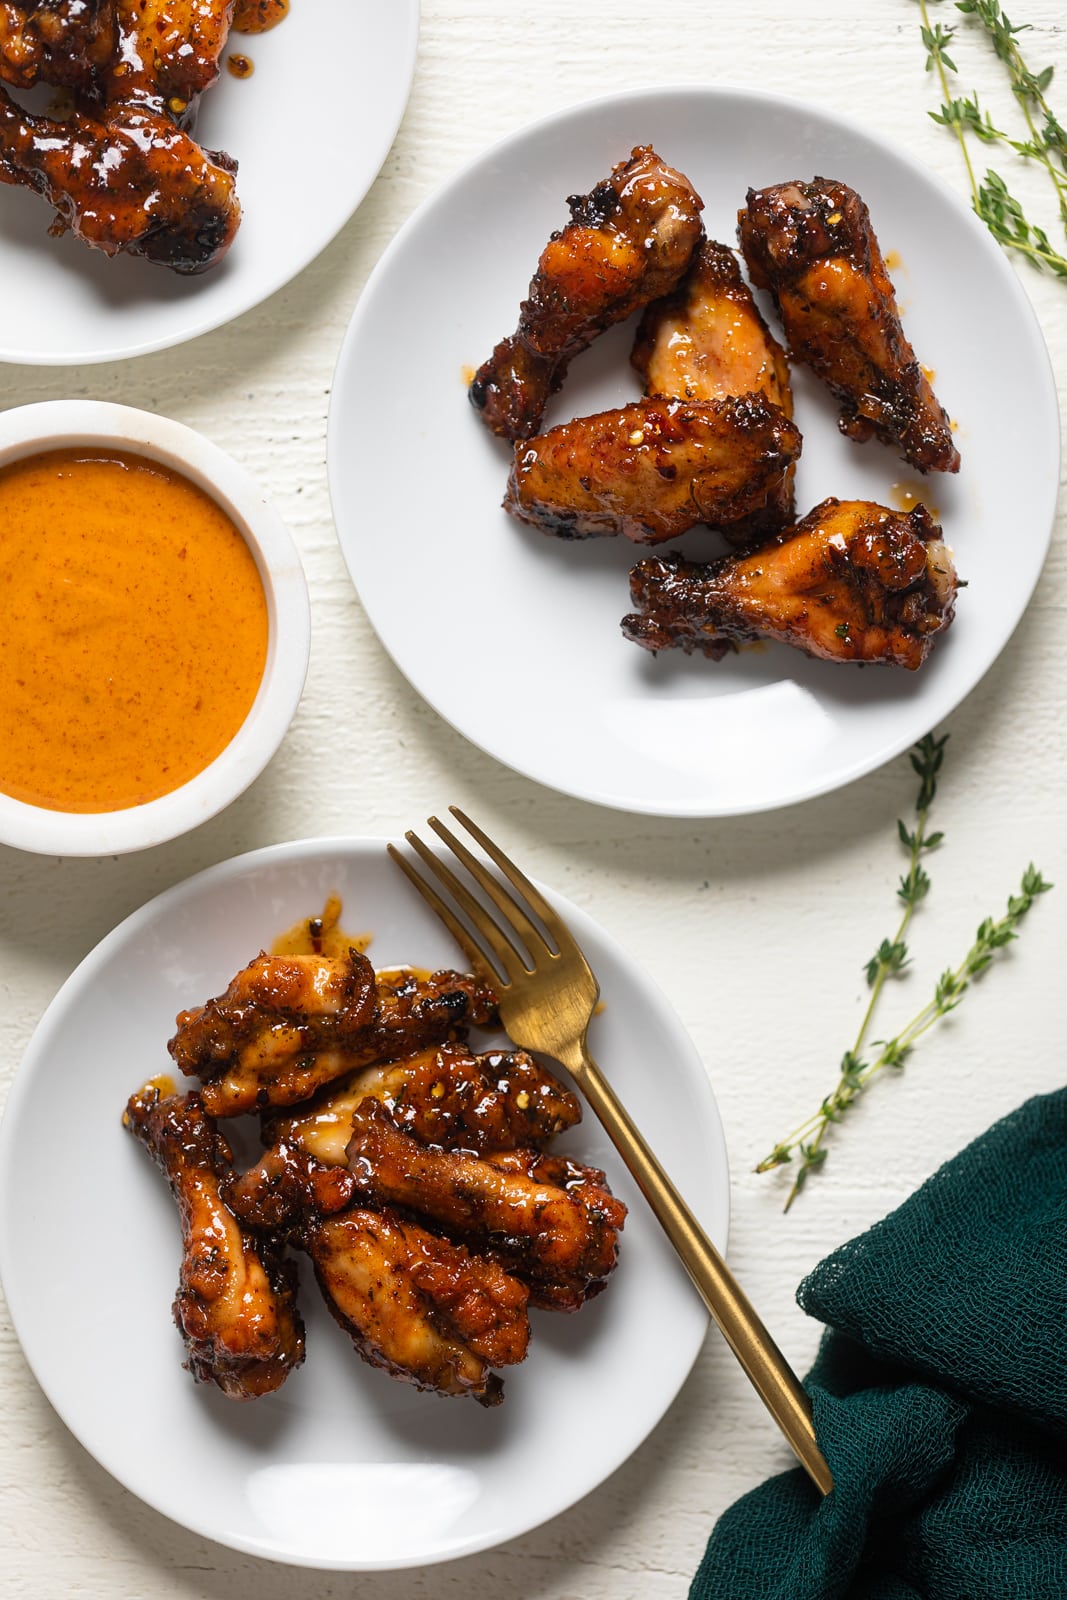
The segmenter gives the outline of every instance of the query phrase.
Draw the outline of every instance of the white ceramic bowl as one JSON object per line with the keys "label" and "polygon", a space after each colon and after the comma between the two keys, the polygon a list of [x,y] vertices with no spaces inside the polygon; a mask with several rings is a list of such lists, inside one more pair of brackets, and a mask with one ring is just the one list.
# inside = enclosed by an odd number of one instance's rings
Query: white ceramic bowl
{"label": "white ceramic bowl", "polygon": [[255,701],[238,733],[208,767],[177,789],[148,803],[105,813],[71,813],[41,808],[0,793],[0,842],[37,853],[71,856],[113,855],[147,848],[177,837],[216,815],[252,783],[276,751],[298,706],[305,680],[310,644],[310,615],[307,588],[298,553],[284,525],[245,470],[214,444],[183,424],[137,409],[98,401],[62,401],[35,404],[0,412],[0,468],[39,452],[79,446],[128,450],[173,469],[209,495],[233,519],[254,557],[266,597],[269,635],[266,663]]}

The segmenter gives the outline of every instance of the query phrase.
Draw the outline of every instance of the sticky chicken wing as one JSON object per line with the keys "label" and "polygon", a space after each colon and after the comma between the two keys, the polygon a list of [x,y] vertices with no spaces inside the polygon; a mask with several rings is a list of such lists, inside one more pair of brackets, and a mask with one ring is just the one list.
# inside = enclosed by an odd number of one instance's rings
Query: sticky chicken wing
{"label": "sticky chicken wing", "polygon": [[569,197],[571,221],[561,232],[552,235],[544,250],[520,311],[517,332],[497,345],[470,385],[470,399],[486,425],[496,434],[514,441],[537,434],[549,398],[561,385],[570,361],[599,334],[676,285],[702,236],[701,202],[686,178],[663,163],[650,146],[640,146],[588,195]]}
{"label": "sticky chicken wing", "polygon": [[453,1042],[425,1050],[407,1059],[355,1072],[320,1093],[308,1106],[266,1119],[263,1132],[270,1149],[227,1190],[227,1200],[243,1219],[256,1226],[278,1229],[306,1206],[335,1210],[352,1198],[338,1176],[326,1181],[317,1167],[344,1167],[355,1111],[368,1096],[383,1103],[395,1123],[422,1143],[481,1152],[540,1145],[581,1119],[578,1099],[523,1051],[495,1051],[476,1056],[465,1044]]}
{"label": "sticky chicken wing", "polygon": [[700,522],[725,526],[763,510],[770,496],[780,492],[785,473],[802,449],[798,428],[760,394],[700,404],[678,399],[650,398],[559,426],[516,447],[504,505],[512,515],[559,537],[574,538],[620,534],[641,544],[661,544]]}
{"label": "sticky chicken wing", "polygon": [[859,195],[842,183],[818,177],[809,183],[796,181],[748,193],[746,208],[739,215],[739,238],[754,284],[771,291],[779,309],[792,357],[810,365],[841,402],[840,429],[859,442],[874,436],[899,449],[906,460],[920,471],[958,472],[959,460],[948,418],[902,329],[893,287],[865,205]]}
{"label": "sticky chicken wing", "polygon": [[380,1102],[368,1098],[356,1111],[347,1160],[361,1194],[367,1202],[408,1207],[479,1250],[487,1248],[526,1283],[547,1285],[559,1291],[555,1304],[578,1305],[601,1285],[616,1264],[617,1236],[625,1217],[625,1207],[605,1189],[576,1194],[463,1152],[423,1147],[397,1128]]}
{"label": "sticky chicken wing", "polygon": [[625,636],[653,651],[674,647],[719,659],[742,642],[760,637],[780,640],[816,657],[834,661],[886,662],[914,670],[923,663],[937,635],[951,624],[958,578],[937,524],[922,505],[905,515],[869,502],[826,500],[796,526],[751,553],[702,566],[676,557],[647,559],[631,573],[631,598],[637,610],[621,623]]}
{"label": "sticky chicken wing", "polygon": [[84,113],[68,124],[23,111],[0,89],[0,181],[33,189],[47,198],[56,210],[52,233],[70,231],[87,244],[109,255],[134,254],[187,274],[202,272],[219,261],[231,244],[241,220],[232,164],[225,156],[209,154],[169,119],[136,106],[118,108],[104,119]]}
{"label": "sticky chicken wing", "polygon": [[180,1208],[183,1252],[179,1287],[173,1308],[175,1320],[187,1344],[189,1369],[199,1381],[215,1383],[230,1399],[251,1399],[276,1390],[304,1357],[303,1327],[295,1305],[295,1272],[273,1243],[251,1239],[221,1198],[220,1185],[232,1173],[232,1154],[195,1093],[181,1096],[168,1092],[170,1085],[153,1083],[130,1097],[123,1122],[149,1151],[166,1176]]}
{"label": "sticky chicken wing", "polygon": [[[631,358],[649,396],[671,396],[697,402],[711,402],[751,393],[761,393],[789,419],[794,416],[788,364],[781,346],[770,332],[742,275],[734,252],[713,240],[705,240],[695,255],[683,280],[672,293],[650,304],[639,326]],[[743,543],[769,536],[794,520],[794,467],[789,467],[762,510],[723,529],[733,543]]]}
{"label": "sticky chicken wing", "polygon": [[224,993],[177,1016],[177,1030],[167,1048],[182,1072],[210,1081],[231,1065],[260,1068],[266,1077],[274,1063],[286,1064],[296,1056],[329,1047],[364,1033],[377,1017],[378,999],[374,970],[364,954],[352,948],[342,957],[262,954],[236,975]]}
{"label": "sticky chicken wing", "polygon": [[525,1357],[529,1336],[526,1288],[493,1261],[471,1255],[463,1246],[445,1240],[390,1212],[356,1208],[335,1217],[309,1220],[303,1240],[329,1308],[365,1360],[422,1389],[445,1395],[469,1395],[488,1407],[503,1399],[502,1381],[492,1368],[517,1363]]}
{"label": "sticky chicken wing", "polygon": [[[444,970],[421,977],[410,971],[375,975],[365,957],[352,950],[347,958],[262,956],[234,980],[226,995],[180,1017],[170,1052],[183,1071],[205,1078],[201,1092],[208,1110],[218,1117],[293,1105],[309,1098],[327,1084],[375,1064],[404,1058],[427,1046],[445,1041],[461,1026],[487,1024],[495,1015],[496,998],[473,976]],[[301,999],[302,971],[311,990],[310,998]],[[275,978],[282,986],[280,998],[271,992]],[[291,970],[295,988],[286,987]]]}
{"label": "sticky chicken wing", "polygon": [[189,132],[198,98],[218,77],[220,56],[230,30],[235,0],[0,0],[0,78],[18,88],[42,81],[68,88],[75,95],[73,110],[62,120],[30,114],[0,94],[0,181],[32,188],[46,197],[56,210],[52,233],[70,231],[87,244],[109,255],[132,254],[190,275],[217,265],[232,243],[242,218],[235,185],[236,163],[226,154],[202,149]]}

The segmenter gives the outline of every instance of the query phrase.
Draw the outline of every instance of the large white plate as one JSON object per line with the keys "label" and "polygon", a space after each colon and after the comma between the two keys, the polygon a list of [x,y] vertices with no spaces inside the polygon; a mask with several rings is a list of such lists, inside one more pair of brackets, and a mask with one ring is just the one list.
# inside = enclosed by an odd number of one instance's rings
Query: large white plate
{"label": "large white plate", "polygon": [[[419,692],[463,734],[508,765],[565,793],[627,810],[681,816],[725,815],[776,807],[838,787],[896,754],[944,717],[978,681],[1000,651],[1026,606],[1047,550],[1058,480],[1058,412],[1049,361],[1032,310],[997,244],[945,186],[901,153],[825,111],[775,96],[738,90],[691,88],[629,94],[581,106],[539,123],[488,152],[421,208],[384,254],[356,310],[339,359],[330,414],[329,467],[339,539],[362,602],[386,649]],[[622,540],[559,541],[512,521],[500,508],[511,450],[482,428],[464,398],[465,377],[515,325],[517,307],[548,234],[567,220],[566,195],[586,191],[636,144],[648,142],[689,177],[705,200],[708,233],[732,243],[746,188],[816,174],[840,178],[860,191],[892,260],[907,331],[958,428],[962,473],[928,480],[927,500],[939,510],[968,588],[960,594],[957,622],[919,674],[812,662],[781,645],[747,651],[718,664],[669,652],[655,659],[622,638],[618,622],[628,610],[627,571],[641,552]],[[795,373],[797,417],[806,441],[796,484],[802,513],[828,495],[880,499],[916,475],[881,444],[857,446],[839,435],[829,395],[800,368]],[[575,363],[545,425],[615,405],[640,393],[628,361],[632,326],[608,333]],[[695,532],[680,547],[698,556],[713,546]]]}
{"label": "large white plate", "polygon": [[[494,1410],[422,1394],[363,1364],[325,1310],[305,1269],[301,1302],[308,1324],[308,1361],[275,1396],[238,1406],[182,1371],[182,1346],[169,1314],[178,1272],[177,1213],[159,1174],[119,1121],[131,1090],[170,1064],[164,1047],[179,1008],[215,993],[272,937],[340,892],[347,929],[374,931],[370,955],[379,964],[455,965],[459,953],[384,853],[384,841],[327,840],[282,845],[228,861],[169,891],[128,918],[89,955],[61,990],[38,1027],[12,1088],[0,1136],[0,1271],[22,1347],[50,1401],[82,1444],[131,1491],[184,1526],[242,1551],[308,1566],[363,1569],[420,1565],[469,1553],[518,1535],[569,1506],[623,1462],[661,1417],[688,1373],[707,1327],[703,1307],[593,1118],[558,1142],[605,1170],[630,1209],[618,1268],[607,1291],[573,1317],[536,1313],[530,1356],[505,1376],[505,1404]],[[725,1245],[729,1179],[720,1120],[696,1050],[660,993],[627,954],[583,912],[554,895],[603,984],[604,1011],[593,1023],[591,1046],[714,1240]]]}
{"label": "large white plate", "polygon": [[229,51],[247,54],[256,66],[252,77],[238,82],[224,66],[219,82],[204,96],[195,136],[207,147],[226,150],[238,160],[243,219],[236,241],[219,268],[191,279],[134,258],[108,259],[72,238],[47,236],[52,210],[30,191],[0,186],[0,281],[17,315],[6,316],[0,335],[0,360],[30,364],[79,364],[123,358],[171,346],[213,329],[256,305],[293,278],[330,242],[363,199],[391,146],[408,98],[417,53],[419,0],[294,0],[285,22],[264,35],[232,35]]}

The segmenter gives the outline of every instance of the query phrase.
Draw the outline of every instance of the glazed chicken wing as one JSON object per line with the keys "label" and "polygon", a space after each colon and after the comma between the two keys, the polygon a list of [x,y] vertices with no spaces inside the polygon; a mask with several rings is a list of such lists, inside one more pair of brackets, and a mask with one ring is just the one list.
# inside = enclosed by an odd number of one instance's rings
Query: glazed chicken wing
{"label": "glazed chicken wing", "polygon": [[423,1143],[479,1151],[541,1144],[581,1120],[578,1099],[524,1051],[493,1051],[476,1055],[464,1043],[448,1042],[401,1060],[358,1072],[325,1091],[309,1107],[270,1119],[266,1131],[270,1138],[295,1143],[328,1164],[343,1164],[354,1112],[364,1098],[373,1097],[385,1105],[393,1121]]}
{"label": "glazed chicken wing", "polygon": [[188,1368],[199,1381],[213,1382],[231,1399],[249,1399],[274,1391],[304,1358],[303,1326],[295,1305],[295,1276],[292,1264],[284,1261],[276,1245],[247,1236],[220,1196],[220,1185],[232,1171],[232,1154],[195,1093],[178,1097],[156,1082],[131,1096],[123,1121],[149,1151],[166,1176],[177,1201],[181,1217],[183,1253],[179,1287],[173,1313],[188,1348]]}
{"label": "glazed chicken wing", "polygon": [[232,164],[224,157],[207,153],[169,119],[135,105],[116,109],[103,120],[85,111],[70,122],[59,122],[24,112],[0,89],[0,181],[31,188],[44,195],[57,210],[51,232],[72,231],[81,241],[110,255],[129,253],[191,275],[215,265],[229,248],[241,220]]}
{"label": "glazed chicken wing", "polygon": [[286,1065],[296,1056],[329,1047],[365,1032],[376,1018],[378,999],[374,971],[366,957],[354,948],[341,957],[261,954],[234,977],[225,992],[202,1005],[178,1014],[177,1029],[167,1048],[182,1072],[210,1081],[233,1064],[246,1069],[257,1069],[267,1078],[274,1064]]}
{"label": "glazed chicken wing", "polygon": [[638,611],[622,621],[625,636],[653,651],[674,647],[719,659],[739,643],[760,637],[780,640],[816,657],[837,661],[882,661],[915,670],[923,663],[937,634],[949,626],[954,613],[957,579],[952,559],[937,525],[922,505],[905,515],[869,502],[826,500],[796,526],[752,553],[701,566],[675,557],[647,559],[631,573],[631,598]]}
{"label": "glazed chicken wing", "polygon": [[659,544],[702,522],[725,526],[764,509],[770,496],[780,492],[785,473],[802,449],[799,430],[760,393],[702,404],[676,399],[651,398],[561,425],[516,447],[504,505],[512,515],[557,536],[569,538],[621,534],[639,543]]}
{"label": "glazed chicken wing", "polygon": [[473,1248],[487,1248],[524,1282],[554,1286],[559,1292],[554,1305],[577,1304],[600,1287],[615,1265],[618,1233],[625,1218],[625,1207],[604,1188],[577,1193],[531,1178],[522,1170],[503,1170],[489,1161],[463,1152],[424,1147],[397,1128],[380,1102],[368,1098],[356,1109],[347,1160],[360,1192],[368,1202],[407,1207],[459,1236]]}
{"label": "glazed chicken wing", "polygon": [[235,979],[224,996],[178,1018],[178,1031],[168,1046],[182,1071],[205,1078],[201,1092],[208,1110],[218,1117],[297,1104],[334,1080],[373,1065],[410,1056],[418,1050],[444,1041],[461,1025],[484,1025],[494,1016],[496,999],[474,976],[443,970],[422,978],[410,971],[375,975],[366,958],[354,950],[345,958],[306,956],[262,956]]}
{"label": "glazed chicken wing", "polygon": [[321,1092],[308,1106],[266,1120],[263,1133],[271,1148],[227,1190],[227,1200],[243,1219],[259,1227],[278,1228],[290,1222],[294,1214],[309,1204],[320,1209],[339,1209],[332,1196],[347,1193],[335,1175],[333,1194],[327,1197],[318,1166],[344,1167],[355,1109],[369,1096],[382,1102],[394,1122],[422,1143],[481,1152],[539,1145],[581,1120],[578,1099],[523,1051],[495,1051],[476,1056],[462,1043],[452,1042],[425,1050],[407,1059],[358,1071]]}
{"label": "glazed chicken wing", "polygon": [[840,427],[848,436],[861,441],[873,436],[899,448],[906,460],[920,471],[958,472],[959,456],[952,439],[950,423],[903,331],[891,281],[864,204],[859,195],[842,183],[817,177],[810,183],[796,181],[748,193],[747,208],[739,214],[739,237],[754,284],[773,292],[793,357],[806,363],[828,384],[842,405]]}
{"label": "glazed chicken wing", "polygon": [[[697,402],[711,402],[751,393],[763,393],[789,420],[794,416],[788,365],[783,350],[770,332],[741,274],[734,252],[713,240],[704,240],[677,289],[647,307],[638,330],[631,358],[649,396],[671,396]],[[729,524],[724,530],[734,544],[769,536],[794,520],[794,467],[790,466],[762,509],[743,521]]]}
{"label": "glazed chicken wing", "polygon": [[493,1261],[472,1256],[466,1249],[393,1214],[356,1208],[336,1217],[310,1219],[303,1238],[328,1306],[366,1361],[424,1389],[447,1395],[470,1395],[484,1405],[497,1405],[503,1397],[501,1379],[491,1368],[519,1362],[525,1357],[529,1335],[526,1288]]}
{"label": "glazed chicken wing", "polygon": [[546,244],[520,312],[517,332],[497,345],[470,385],[470,399],[491,431],[511,440],[528,438],[537,432],[549,398],[561,385],[570,361],[603,331],[675,286],[702,236],[701,201],[683,175],[666,166],[649,146],[640,146],[588,195],[570,197],[571,222]]}

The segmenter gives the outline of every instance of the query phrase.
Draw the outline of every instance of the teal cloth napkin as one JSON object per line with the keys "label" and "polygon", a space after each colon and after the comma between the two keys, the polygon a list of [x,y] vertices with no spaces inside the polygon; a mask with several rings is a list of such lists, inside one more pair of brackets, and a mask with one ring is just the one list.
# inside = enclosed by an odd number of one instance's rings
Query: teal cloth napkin
{"label": "teal cloth napkin", "polygon": [[798,1302],[829,1327],[806,1385],[812,1397],[817,1436],[835,1477],[834,1493],[823,1501],[799,1468],[772,1479],[730,1507],[715,1526],[689,1600],[1067,1600],[1067,1089],[1029,1101],[952,1159],[897,1211],[825,1259],[799,1287]]}

